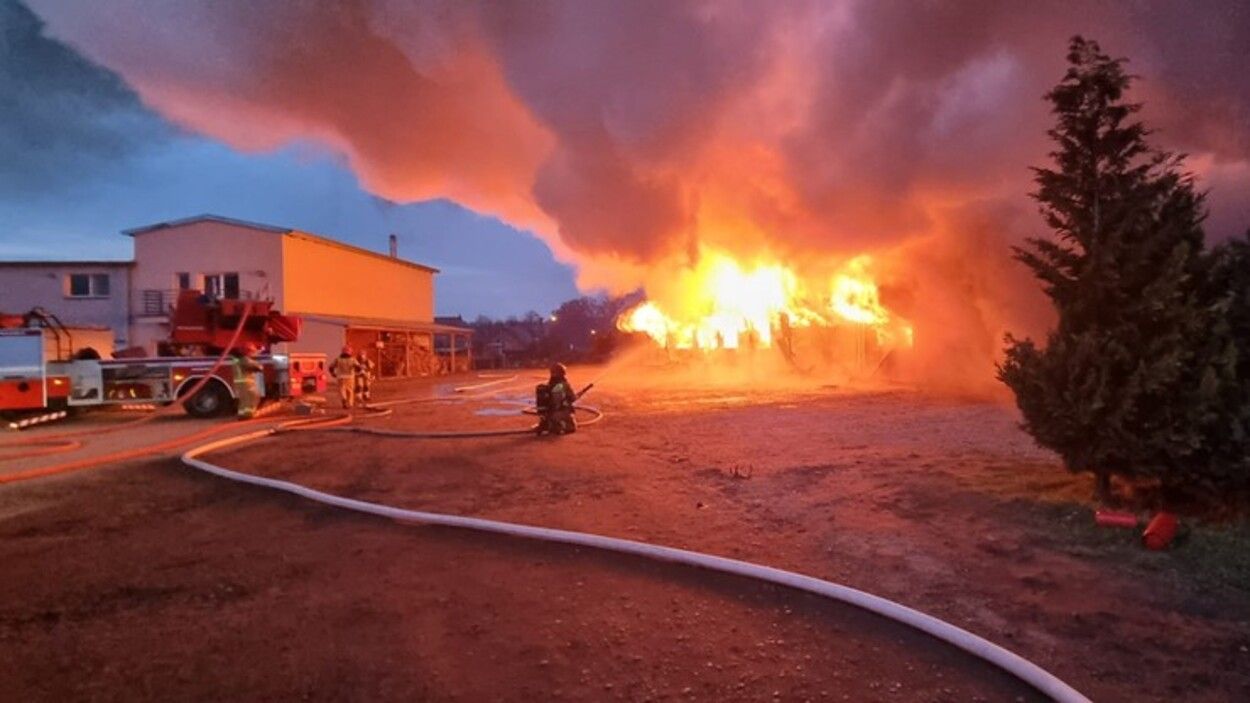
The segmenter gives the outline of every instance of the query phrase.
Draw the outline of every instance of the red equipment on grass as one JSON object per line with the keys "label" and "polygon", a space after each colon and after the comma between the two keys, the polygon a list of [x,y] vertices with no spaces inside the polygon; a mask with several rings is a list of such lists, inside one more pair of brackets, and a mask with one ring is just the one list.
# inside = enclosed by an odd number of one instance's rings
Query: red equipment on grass
{"label": "red equipment on grass", "polygon": [[1142,535],[1143,543],[1148,550],[1163,550],[1171,544],[1177,535],[1179,527],[1179,522],[1175,514],[1167,511],[1159,511],[1150,521]]}
{"label": "red equipment on grass", "polygon": [[1098,509],[1095,513],[1095,521],[1098,526],[1109,527],[1136,528],[1138,524],[1138,520],[1135,514],[1127,512],[1104,509]]}

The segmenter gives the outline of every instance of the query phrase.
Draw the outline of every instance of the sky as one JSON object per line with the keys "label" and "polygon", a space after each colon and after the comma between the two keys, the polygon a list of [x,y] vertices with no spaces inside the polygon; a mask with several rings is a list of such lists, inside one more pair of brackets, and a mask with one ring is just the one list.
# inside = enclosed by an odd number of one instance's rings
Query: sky
{"label": "sky", "polygon": [[265,152],[248,152],[180,127],[145,105],[123,79],[47,35],[36,15],[12,0],[0,1],[0,259],[129,259],[132,242],[120,230],[206,212],[304,230],[385,252],[389,233],[397,234],[402,256],[439,268],[436,300],[439,314],[503,317],[533,310],[545,313],[577,294],[572,266],[556,262],[549,247],[534,235],[441,198],[401,205],[365,191],[342,157],[312,141],[296,141]]}
{"label": "sky", "polygon": [[119,0],[89,4],[67,0],[0,0],[4,33],[0,255],[106,254],[117,246],[116,229],[207,211],[306,229],[378,249],[397,231],[402,254],[444,268],[438,291],[440,313],[501,314],[548,309],[580,288],[660,293],[710,249],[818,272],[858,254],[870,253],[889,303],[918,321],[918,338],[944,352],[991,354],[1005,331],[1037,328],[1037,288],[1010,260],[1010,244],[1044,232],[1032,201],[1030,167],[1047,163],[1049,114],[1041,96],[1063,76],[1066,41],[1078,32],[1096,39],[1114,56],[1127,56],[1156,146],[1190,155],[1187,164],[1210,195],[1209,238],[1232,237],[1250,225],[1250,4],[1241,0],[1050,0],[1045,2],[868,0],[633,0],[499,0],[345,0],[341,2],[255,3],[242,0]]}

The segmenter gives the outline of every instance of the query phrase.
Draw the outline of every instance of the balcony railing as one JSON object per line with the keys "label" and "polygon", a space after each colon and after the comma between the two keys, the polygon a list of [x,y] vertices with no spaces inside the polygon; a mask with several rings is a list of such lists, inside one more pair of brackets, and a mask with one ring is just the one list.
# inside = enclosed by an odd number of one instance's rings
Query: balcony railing
{"label": "balcony railing", "polygon": [[[142,289],[140,293],[137,315],[143,317],[169,317],[181,291],[177,289]],[[240,290],[239,297],[243,300],[254,300],[258,299],[254,291]]]}
{"label": "balcony railing", "polygon": [[141,291],[141,298],[139,302],[139,315],[147,317],[163,317],[169,315],[178,294],[178,290],[146,289]]}

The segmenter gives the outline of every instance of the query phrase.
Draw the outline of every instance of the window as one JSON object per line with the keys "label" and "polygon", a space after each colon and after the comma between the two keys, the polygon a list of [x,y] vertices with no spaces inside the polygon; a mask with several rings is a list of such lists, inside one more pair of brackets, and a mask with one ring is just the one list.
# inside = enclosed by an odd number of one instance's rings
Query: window
{"label": "window", "polygon": [[86,274],[71,274],[69,277],[69,295],[72,297],[86,297],[90,296],[90,276]]}
{"label": "window", "polygon": [[86,298],[91,297],[108,297],[110,293],[110,279],[108,274],[69,274],[67,286],[69,296]]}
{"label": "window", "polygon": [[190,273],[184,272],[180,272],[176,274],[177,286],[179,290],[186,290],[191,289],[191,278]]}
{"label": "window", "polygon": [[239,276],[237,272],[216,274],[205,274],[204,279],[204,292],[208,295],[215,298],[231,298],[236,299],[240,297]]}

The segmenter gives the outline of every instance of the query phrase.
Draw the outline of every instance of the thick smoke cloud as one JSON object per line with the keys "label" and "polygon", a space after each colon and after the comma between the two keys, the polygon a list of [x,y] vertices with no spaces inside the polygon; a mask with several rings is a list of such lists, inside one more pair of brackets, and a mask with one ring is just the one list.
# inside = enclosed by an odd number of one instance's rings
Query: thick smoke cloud
{"label": "thick smoke cloud", "polygon": [[1033,327],[1036,303],[1008,258],[1006,243],[1042,229],[1028,198],[1031,165],[1045,163],[1050,116],[1041,95],[1062,76],[1066,40],[1077,32],[1100,40],[1110,54],[1129,56],[1159,145],[1191,154],[1190,165],[1211,192],[1213,237],[1228,236],[1250,224],[1250,5],[1241,0],[1104,2],[1065,0],[1031,3],[874,0],[763,2],[662,1],[472,2],[409,0],[280,3],[117,0],[87,5],[61,0],[32,2],[55,34],[124,77],[146,102],[176,122],[246,149],[267,149],[294,139],[313,139],[344,155],[369,190],[398,202],[443,196],[540,233],[562,257],[577,262],[584,284],[628,288],[668,274],[708,246],[784,258],[797,267],[866,251],[877,254],[894,303],[919,320],[917,339],[937,339],[955,323],[981,368],[1005,328]]}
{"label": "thick smoke cloud", "polygon": [[48,192],[106,168],[109,163],[125,158],[142,149],[146,141],[161,138],[168,133],[159,120],[144,111],[136,95],[112,74],[86,61],[79,54],[46,37],[43,22],[26,7],[12,0],[0,0],[0,190],[12,196],[29,197]]}

